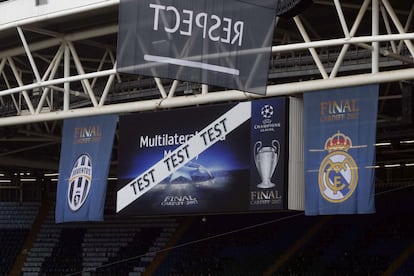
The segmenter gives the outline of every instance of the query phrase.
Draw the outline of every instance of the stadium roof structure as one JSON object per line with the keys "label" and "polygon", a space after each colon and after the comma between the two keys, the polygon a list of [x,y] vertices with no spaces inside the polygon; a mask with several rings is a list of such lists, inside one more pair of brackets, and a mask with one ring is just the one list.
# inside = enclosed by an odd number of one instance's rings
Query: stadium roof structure
{"label": "stadium roof structure", "polygon": [[[116,56],[119,0],[84,0],[70,1],[48,0],[2,0],[0,4],[0,102],[0,170],[15,170],[19,168],[44,172],[57,171],[59,158],[62,120],[68,118],[104,114],[150,111],[181,107],[260,98],[259,95],[196,83],[183,82],[176,80],[117,74],[116,69]],[[314,0],[312,5],[297,16],[280,16],[276,21],[268,79],[267,96],[290,96],[301,97],[303,93],[326,89],[380,83],[380,98],[378,103],[377,164],[384,172],[378,174],[379,181],[388,182],[390,178],[405,182],[414,175],[406,172],[414,165],[413,83],[414,77],[414,1],[364,0]]]}

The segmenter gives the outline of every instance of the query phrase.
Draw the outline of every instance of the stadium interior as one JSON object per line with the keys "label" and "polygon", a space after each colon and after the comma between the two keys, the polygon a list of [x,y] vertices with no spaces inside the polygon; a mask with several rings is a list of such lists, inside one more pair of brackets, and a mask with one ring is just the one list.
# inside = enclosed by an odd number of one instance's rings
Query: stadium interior
{"label": "stadium interior", "polygon": [[[283,96],[302,98],[304,93],[331,88],[380,83],[378,107],[375,179],[376,213],[371,215],[318,216],[308,217],[301,211],[285,211],[251,214],[204,214],[185,216],[142,217],[120,218],[115,212],[117,173],[118,139],[115,135],[105,208],[105,222],[55,224],[54,213],[63,124],[63,119],[98,114],[145,112],[262,98],[263,96],[203,84],[116,73],[116,60],[119,1],[79,1],[79,6],[59,9],[42,15],[38,9],[53,4],[57,0],[1,0],[0,12],[17,13],[16,18],[6,16],[7,22],[0,20],[0,275],[381,275],[411,275],[414,270],[414,225],[412,221],[414,190],[414,70],[414,1],[364,0],[344,0],[280,1],[294,3],[289,12],[280,9],[275,23],[272,52],[268,76],[268,97]],[[19,18],[16,8],[24,8],[23,2],[33,2],[30,16]]]}

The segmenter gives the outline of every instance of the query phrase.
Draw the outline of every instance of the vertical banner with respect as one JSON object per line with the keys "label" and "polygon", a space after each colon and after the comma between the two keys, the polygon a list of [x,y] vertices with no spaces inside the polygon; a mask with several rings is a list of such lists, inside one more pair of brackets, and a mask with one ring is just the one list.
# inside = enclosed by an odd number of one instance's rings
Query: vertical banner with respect
{"label": "vertical banner with respect", "polygon": [[353,87],[307,93],[304,96],[305,171],[305,215],[350,214],[363,214],[375,212],[375,152],[378,91],[378,85],[368,85],[370,86]]}
{"label": "vertical banner with respect", "polygon": [[181,109],[167,111],[136,114],[121,116],[119,128],[117,212],[123,215],[166,215],[212,213],[227,213],[285,209],[285,142],[284,138],[286,131],[284,111],[286,102],[282,97],[264,100]]}
{"label": "vertical banner with respect", "polygon": [[86,117],[70,119],[64,121],[62,144],[60,159],[55,216],[56,223],[76,221],[102,221],[103,217],[108,173],[110,165],[110,161],[115,131],[118,119],[118,115],[104,115],[102,116]]}
{"label": "vertical banner with respect", "polygon": [[262,94],[266,93],[268,73],[278,0],[263,0],[259,1],[245,0],[199,0],[195,1],[181,0],[121,0],[119,7],[119,25],[117,55],[117,72],[135,74],[207,84]]}

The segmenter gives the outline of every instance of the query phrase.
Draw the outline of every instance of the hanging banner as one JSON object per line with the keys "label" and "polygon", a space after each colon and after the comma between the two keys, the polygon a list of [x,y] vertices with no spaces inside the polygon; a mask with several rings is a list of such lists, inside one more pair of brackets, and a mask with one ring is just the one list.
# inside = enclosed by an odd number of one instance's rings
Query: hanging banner
{"label": "hanging banner", "polygon": [[275,206],[281,206],[286,207],[287,201],[286,193],[287,179],[285,176],[287,165],[287,155],[285,152],[287,145],[285,136],[287,135],[286,102],[286,98],[278,98],[277,101],[261,100],[251,102],[252,110],[250,140],[250,210],[270,210],[275,209]]}
{"label": "hanging banner", "polygon": [[132,215],[145,215],[207,213],[246,212],[256,210],[272,210],[285,208],[285,161],[284,157],[285,147],[285,98],[275,98],[252,102],[218,105],[159,112],[129,115],[120,117],[118,160],[118,174],[117,213]]}
{"label": "hanging banner", "polygon": [[344,214],[363,214],[375,212],[375,202],[374,198],[375,184],[375,152],[378,91],[378,84],[369,86],[354,87],[323,91],[317,92],[305,93],[304,100],[305,176],[305,215],[313,215]]}
{"label": "hanging banner", "polygon": [[107,180],[113,143],[114,135],[118,119],[118,115],[104,115],[106,116],[85,117],[65,120],[64,123],[61,154],[60,156],[59,175],[57,190],[55,217],[56,223],[76,221],[102,221],[103,217]]}
{"label": "hanging banner", "polygon": [[123,73],[137,74],[206,84],[262,94],[266,93],[268,73],[276,14],[277,0],[250,1],[230,0],[199,0],[195,1],[179,0],[121,0],[119,7],[119,25],[117,53],[117,71]]}

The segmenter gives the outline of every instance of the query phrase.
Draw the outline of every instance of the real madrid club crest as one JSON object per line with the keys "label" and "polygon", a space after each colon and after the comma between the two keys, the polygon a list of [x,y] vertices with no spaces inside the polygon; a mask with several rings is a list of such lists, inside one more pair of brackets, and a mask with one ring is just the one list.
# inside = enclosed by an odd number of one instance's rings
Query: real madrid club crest
{"label": "real madrid club crest", "polygon": [[345,201],[352,195],[356,188],[358,183],[358,167],[352,156],[348,154],[348,150],[352,147],[352,142],[350,138],[339,131],[325,141],[325,148],[328,152],[328,154],[322,161],[319,170],[318,182],[321,194],[326,200],[332,203],[340,203]]}

